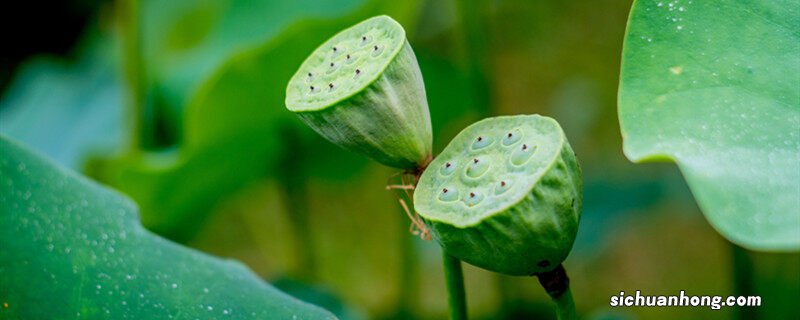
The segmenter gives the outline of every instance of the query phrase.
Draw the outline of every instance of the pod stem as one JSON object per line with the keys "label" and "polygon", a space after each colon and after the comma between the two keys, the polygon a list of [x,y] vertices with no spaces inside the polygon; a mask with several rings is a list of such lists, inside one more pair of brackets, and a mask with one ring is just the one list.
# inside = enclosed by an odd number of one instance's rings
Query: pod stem
{"label": "pod stem", "polygon": [[448,299],[449,319],[454,320],[463,320],[467,319],[467,310],[465,289],[464,287],[463,272],[460,260],[450,255],[445,251],[443,249],[443,262],[448,294]]}
{"label": "pod stem", "polygon": [[[754,295],[755,288],[755,271],[754,262],[752,257],[747,250],[733,243],[730,243],[733,268],[733,290],[735,295],[740,296],[750,296]],[[742,307],[737,310],[736,318],[741,319],[758,319],[757,308],[752,308]]]}
{"label": "pod stem", "polygon": [[574,302],[569,285],[569,279],[563,266],[560,263],[556,268],[550,271],[538,274],[538,278],[539,282],[551,298],[556,305],[556,312],[558,320],[572,320],[577,319],[577,314]]}

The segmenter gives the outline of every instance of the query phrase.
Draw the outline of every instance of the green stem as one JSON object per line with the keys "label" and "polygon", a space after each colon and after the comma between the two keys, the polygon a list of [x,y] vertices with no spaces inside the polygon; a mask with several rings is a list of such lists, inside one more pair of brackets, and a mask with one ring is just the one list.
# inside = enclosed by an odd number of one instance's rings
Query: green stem
{"label": "green stem", "polygon": [[[278,178],[281,184],[289,225],[294,236],[295,250],[297,261],[295,276],[306,281],[312,281],[316,275],[314,253],[315,253],[309,217],[307,186],[308,179],[304,160],[309,156],[298,148],[291,152],[287,152],[279,167]],[[302,142],[297,132],[290,128],[286,128],[281,133],[288,145],[301,145]]]}
{"label": "green stem", "polygon": [[[412,318],[414,310],[416,310],[417,288],[417,279],[418,275],[417,268],[417,254],[415,246],[415,237],[409,236],[407,223],[398,223],[402,231],[400,232],[401,250],[401,264],[400,277],[399,300],[398,310],[395,315],[395,319],[407,319]],[[405,213],[401,212],[399,213],[405,215]]]}
{"label": "green stem", "polygon": [[144,69],[140,48],[139,0],[120,0],[117,4],[117,10],[120,22],[123,68],[123,75],[128,88],[128,98],[126,102],[128,117],[131,121],[130,128],[131,132],[130,136],[129,149],[130,153],[138,153],[143,145],[145,107],[144,104],[144,83],[143,79]]}
{"label": "green stem", "polygon": [[566,274],[565,270],[560,263],[556,268],[548,272],[538,274],[538,279],[540,283],[556,305],[556,315],[559,320],[572,320],[577,319],[577,313],[569,285],[569,280]]}
{"label": "green stem", "polygon": [[308,215],[307,198],[306,189],[307,185],[304,177],[297,177],[293,180],[284,179],[283,184],[283,194],[286,206],[286,213],[288,217],[289,225],[294,235],[295,251],[297,258],[297,268],[295,272],[295,276],[306,281],[311,281],[315,276],[315,271],[314,251],[311,236],[310,223]]}
{"label": "green stem", "polygon": [[452,320],[462,320],[467,319],[467,310],[466,299],[463,276],[463,272],[460,260],[443,251],[444,270],[445,274],[448,296],[449,318]]}
{"label": "green stem", "polygon": [[[749,254],[747,250],[735,244],[731,243],[733,266],[733,291],[735,296],[753,296],[755,291],[754,286],[754,279],[755,271],[752,257]],[[738,319],[758,319],[757,308],[749,307],[740,307],[737,309],[738,313]]]}

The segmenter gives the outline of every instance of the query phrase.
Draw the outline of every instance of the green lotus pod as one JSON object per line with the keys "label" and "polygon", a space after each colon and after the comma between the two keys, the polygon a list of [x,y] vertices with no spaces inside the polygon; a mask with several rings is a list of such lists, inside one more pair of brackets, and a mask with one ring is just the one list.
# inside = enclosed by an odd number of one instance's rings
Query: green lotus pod
{"label": "green lotus pod", "polygon": [[561,128],[555,120],[537,115],[520,115],[490,118],[478,122],[461,131],[431,163],[421,177],[414,194],[415,209],[428,225],[434,237],[449,254],[473,265],[509,275],[532,275],[552,270],[567,257],[576,236],[582,202],[582,187],[581,172],[575,156]]}
{"label": "green lotus pod", "polygon": [[402,27],[394,20],[387,16],[377,16],[364,21],[337,34],[316,49],[303,63],[289,82],[286,93],[286,106],[317,132],[335,144],[360,152],[388,166],[410,169],[424,166],[430,160],[432,140],[431,123],[422,76],[415,56]]}

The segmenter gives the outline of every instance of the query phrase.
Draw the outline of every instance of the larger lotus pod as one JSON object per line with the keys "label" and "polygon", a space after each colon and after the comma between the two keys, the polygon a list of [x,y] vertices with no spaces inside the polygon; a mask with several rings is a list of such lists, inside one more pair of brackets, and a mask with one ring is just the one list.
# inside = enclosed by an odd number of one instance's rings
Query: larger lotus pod
{"label": "larger lotus pod", "polygon": [[303,63],[289,82],[286,95],[286,106],[317,132],[335,144],[360,152],[388,166],[410,169],[424,166],[430,160],[432,140],[431,123],[422,76],[414,53],[406,38],[404,29],[394,20],[387,16],[377,16],[364,21],[337,34],[316,49]]}
{"label": "larger lotus pod", "polygon": [[509,275],[532,275],[552,270],[568,256],[576,236],[582,203],[582,187],[581,172],[575,156],[559,124],[553,119],[537,115],[520,115],[490,118],[478,122],[461,131],[431,163],[421,177],[414,194],[415,209],[431,229],[433,236],[449,254],[473,265]]}

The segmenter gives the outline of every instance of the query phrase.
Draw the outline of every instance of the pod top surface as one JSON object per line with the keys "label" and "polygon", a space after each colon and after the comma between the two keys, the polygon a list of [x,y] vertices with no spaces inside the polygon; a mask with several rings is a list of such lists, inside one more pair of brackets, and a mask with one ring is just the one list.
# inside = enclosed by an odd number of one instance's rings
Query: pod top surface
{"label": "pod top surface", "polygon": [[286,94],[286,107],[293,112],[318,111],[331,106],[356,94],[380,77],[383,72],[402,48],[406,40],[405,32],[401,25],[388,16],[383,15],[368,19],[340,32],[321,45],[307,58],[289,81]]}
{"label": "pod top surface", "polygon": [[430,164],[421,177],[414,194],[415,208],[423,218],[446,223],[459,227],[466,227],[478,224],[484,219],[515,205],[525,198],[559,157],[565,138],[562,130],[556,121],[550,118],[537,115],[520,115],[489,118],[475,123],[460,132]]}

